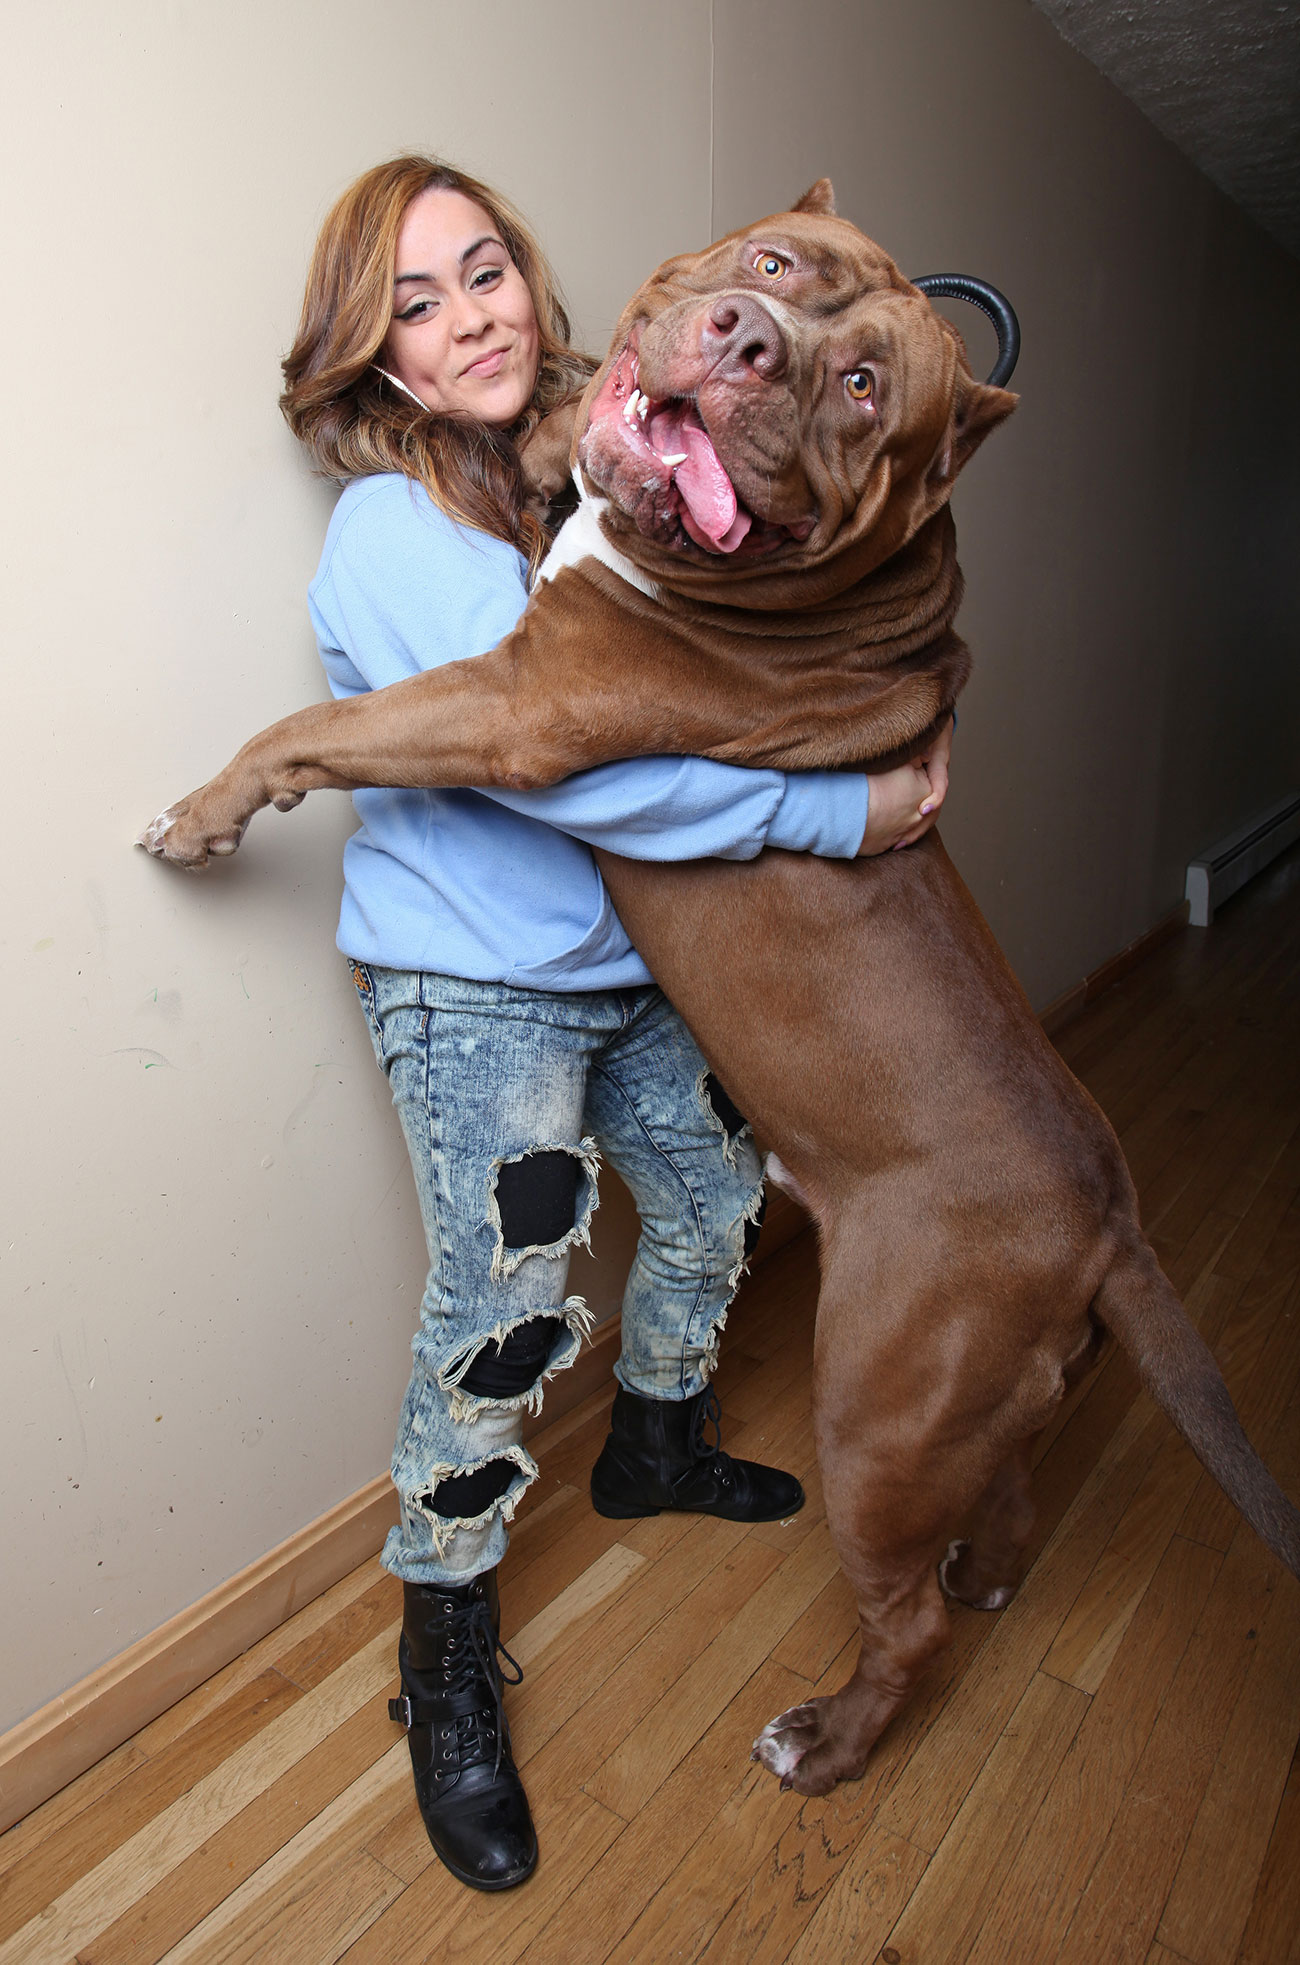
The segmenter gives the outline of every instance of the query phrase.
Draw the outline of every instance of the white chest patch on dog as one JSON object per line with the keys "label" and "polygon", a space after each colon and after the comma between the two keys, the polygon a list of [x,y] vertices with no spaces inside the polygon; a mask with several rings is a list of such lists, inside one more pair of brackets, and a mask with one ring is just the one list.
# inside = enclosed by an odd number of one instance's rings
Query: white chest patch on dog
{"label": "white chest patch on dog", "polygon": [[562,567],[575,566],[585,559],[597,559],[618,577],[654,601],[659,599],[659,591],[655,583],[610,543],[599,523],[600,512],[608,507],[608,500],[594,497],[586,488],[579,473],[577,481],[581,501],[577,510],[562,526],[536,577],[534,592],[545,581],[553,579]]}

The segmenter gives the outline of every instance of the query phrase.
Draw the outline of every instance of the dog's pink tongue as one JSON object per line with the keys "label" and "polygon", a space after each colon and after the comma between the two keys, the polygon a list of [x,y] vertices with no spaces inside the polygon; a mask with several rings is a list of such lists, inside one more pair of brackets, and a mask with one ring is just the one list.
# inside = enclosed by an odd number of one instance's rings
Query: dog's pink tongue
{"label": "dog's pink tongue", "polygon": [[686,460],[675,468],[674,481],[695,527],[713,547],[728,554],[741,544],[752,523],[751,515],[738,509],[734,489],[705,430],[699,424],[683,423],[677,433],[678,446],[686,452]]}

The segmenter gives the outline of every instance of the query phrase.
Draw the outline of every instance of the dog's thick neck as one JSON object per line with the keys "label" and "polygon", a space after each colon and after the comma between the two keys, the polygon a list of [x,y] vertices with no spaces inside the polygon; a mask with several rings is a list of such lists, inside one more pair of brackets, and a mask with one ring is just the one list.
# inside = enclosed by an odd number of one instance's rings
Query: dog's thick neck
{"label": "dog's thick neck", "polygon": [[781,585],[783,606],[760,610],[754,599],[752,575],[720,573],[703,590],[670,563],[665,577],[654,578],[624,550],[625,534],[611,505],[584,486],[578,514],[563,527],[540,578],[588,554],[658,604],[686,633],[739,638],[771,651],[774,658],[788,661],[821,645],[840,653],[860,651],[860,666],[874,668],[915,651],[951,631],[963,592],[953,519],[946,502],[881,563],[865,553],[866,569],[844,568],[824,583],[816,578],[821,569],[788,569]]}
{"label": "dog's thick neck", "polygon": [[833,603],[766,616],[657,587],[613,545],[601,527],[601,500],[587,492],[578,513],[563,528],[540,574],[534,606],[547,613],[551,586],[564,586],[563,609],[579,631],[562,639],[556,666],[530,671],[548,706],[580,698],[593,662],[605,700],[604,749],[588,762],[682,748],[732,761],[791,769],[847,766],[907,758],[949,712],[969,674],[970,655],[951,627],[963,592],[951,517],[943,509],[891,560]]}

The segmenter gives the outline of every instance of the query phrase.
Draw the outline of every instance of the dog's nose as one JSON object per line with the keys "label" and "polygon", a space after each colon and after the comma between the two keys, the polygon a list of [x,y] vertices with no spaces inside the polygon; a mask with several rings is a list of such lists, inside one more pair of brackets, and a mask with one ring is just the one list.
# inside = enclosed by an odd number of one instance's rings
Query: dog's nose
{"label": "dog's nose", "polygon": [[702,335],[705,351],[715,356],[717,365],[725,373],[751,373],[767,381],[779,380],[788,366],[789,356],[785,338],[776,320],[758,300],[748,295],[722,295],[712,303],[704,322]]}

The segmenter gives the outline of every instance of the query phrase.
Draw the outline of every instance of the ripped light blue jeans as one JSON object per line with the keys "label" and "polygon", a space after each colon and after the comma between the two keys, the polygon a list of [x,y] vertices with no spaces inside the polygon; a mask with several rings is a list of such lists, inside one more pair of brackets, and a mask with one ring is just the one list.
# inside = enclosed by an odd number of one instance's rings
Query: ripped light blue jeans
{"label": "ripped light blue jeans", "polygon": [[[692,1397],[706,1385],[761,1205],[762,1169],[756,1148],[683,1023],[657,988],[557,994],[352,963],[352,970],[379,1063],[388,1076],[414,1170],[430,1263],[392,1464],[401,1515],[382,1552],[385,1568],[403,1580],[427,1584],[465,1580],[500,1561],[517,1503],[538,1472],[520,1439],[523,1413],[540,1409],[544,1381],[573,1362],[591,1319],[581,1299],[566,1295],[569,1250],[587,1244],[602,1154],[618,1171],[635,1199],[642,1227],[623,1302],[619,1380],[634,1393],[677,1401]],[[463,1384],[484,1347],[542,1316],[556,1319],[554,1344],[530,1386],[510,1398],[481,1396]],[[543,1233],[534,1240],[515,1199],[521,1165],[533,1155],[568,1173],[573,1202],[540,1217]],[[438,1484],[495,1463],[505,1490],[480,1512],[462,1520],[436,1507]]]}

